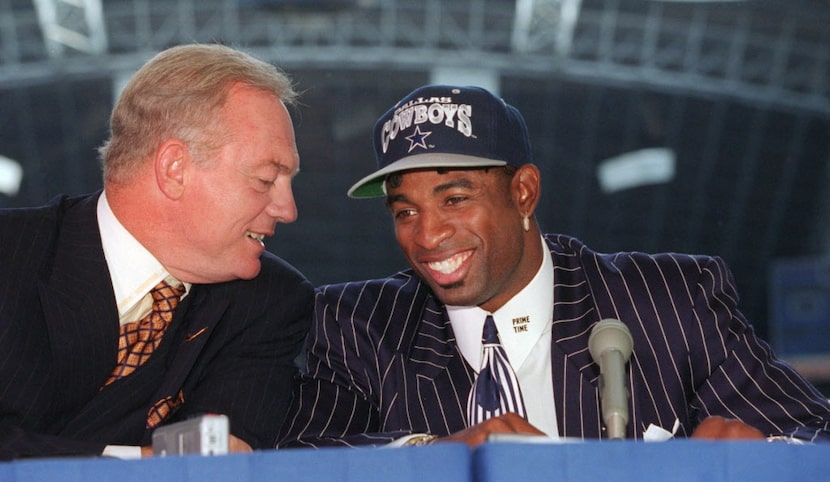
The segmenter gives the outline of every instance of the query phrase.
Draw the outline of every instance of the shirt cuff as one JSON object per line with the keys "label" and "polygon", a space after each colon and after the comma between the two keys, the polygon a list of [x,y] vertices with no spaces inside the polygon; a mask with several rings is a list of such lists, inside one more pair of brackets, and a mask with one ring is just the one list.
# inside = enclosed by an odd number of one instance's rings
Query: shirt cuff
{"label": "shirt cuff", "polygon": [[105,456],[114,457],[126,460],[141,459],[141,447],[137,446],[109,445],[104,448],[102,455]]}
{"label": "shirt cuff", "polygon": [[788,436],[782,435],[775,436],[769,436],[766,438],[767,442],[782,442],[793,445],[802,445],[809,444],[809,442],[803,440]]}

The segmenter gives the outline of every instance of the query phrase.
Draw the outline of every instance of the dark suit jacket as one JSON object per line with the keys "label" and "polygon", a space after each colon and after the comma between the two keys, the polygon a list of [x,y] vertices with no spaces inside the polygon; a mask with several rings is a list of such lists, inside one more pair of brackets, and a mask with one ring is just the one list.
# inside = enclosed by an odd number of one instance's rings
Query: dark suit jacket
{"label": "dark suit jacket", "polygon": [[[604,317],[622,320],[631,332],[635,344],[627,373],[631,396],[627,438],[639,439],[650,423],[670,430],[676,418],[681,423],[677,436],[687,436],[705,416],[716,415],[741,419],[768,434],[795,434],[804,438],[829,437],[830,409],[826,399],[782,361],[776,360],[767,344],[757,338],[736,306],[738,300],[730,272],[719,258],[674,254],[648,255],[641,253],[598,254],[570,236],[550,235],[546,237],[554,265],[554,303],[552,337],[552,372],[555,407],[561,436],[579,438],[603,438],[598,382],[599,368],[590,355],[586,344],[593,325]],[[409,432],[424,432],[444,436],[466,427],[466,400],[475,376],[459,353],[445,308],[410,270],[388,278],[318,288],[315,323],[308,337],[308,362],[281,434],[280,446],[310,446],[384,443]]]}
{"label": "dark suit jacket", "polygon": [[230,418],[231,432],[256,448],[272,446],[289,401],[291,381],[296,373],[294,362],[311,321],[314,288],[300,273],[274,255],[263,254],[261,273],[253,280],[194,286],[176,311],[171,327],[150,361],[133,374],[101,389],[116,362],[119,327],[115,298],[103,252],[96,216],[97,194],[73,199],[60,198],[41,208],[0,211],[0,458],[76,454],[99,454],[107,444],[149,445],[152,435],[145,427],[148,409],[160,399],[183,396],[184,402],[167,422],[173,422],[204,413],[226,414]]}

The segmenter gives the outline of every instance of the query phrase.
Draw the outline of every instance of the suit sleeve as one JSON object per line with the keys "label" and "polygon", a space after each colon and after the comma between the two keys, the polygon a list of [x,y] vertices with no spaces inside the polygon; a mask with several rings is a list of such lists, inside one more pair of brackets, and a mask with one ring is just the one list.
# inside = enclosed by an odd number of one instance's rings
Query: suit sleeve
{"label": "suit sleeve", "polygon": [[[40,305],[36,287],[39,274],[54,252],[54,245],[63,210],[63,196],[50,201],[50,206],[35,209],[1,210],[0,218],[0,388],[0,460],[29,457],[92,455],[101,454],[105,444],[85,441],[49,433],[46,426],[53,418],[41,412],[43,405],[33,398],[49,391],[40,377],[47,377],[52,367],[47,337],[37,310]],[[33,427],[22,410],[38,413],[39,427]],[[99,236],[96,230],[92,235]]]}
{"label": "suit sleeve", "polygon": [[18,458],[37,457],[91,456],[101,455],[106,444],[76,440],[66,437],[35,433],[23,430],[14,424],[4,422],[0,422],[0,460],[10,460]]}
{"label": "suit sleeve", "polygon": [[377,404],[373,399],[377,388],[370,373],[373,368],[376,351],[363,330],[366,326],[353,320],[345,307],[340,305],[339,298],[328,301],[326,292],[318,292],[315,305],[315,321],[307,341],[307,360],[295,385],[293,401],[279,438],[278,447],[311,447],[377,445],[387,443],[409,432],[381,432],[382,424]]}
{"label": "suit sleeve", "polygon": [[223,339],[228,339],[201,375],[200,381],[185,402],[176,418],[181,419],[204,413],[220,413],[229,416],[230,432],[250,444],[254,449],[273,448],[278,431],[290,402],[292,382],[298,370],[296,360],[301,351],[311,320],[313,308],[313,286],[300,274],[281,260],[272,256],[265,256],[260,274],[254,282],[236,281],[230,288],[231,303],[222,321]]}
{"label": "suit sleeve", "polygon": [[694,312],[701,324],[701,332],[710,333],[704,339],[704,346],[698,348],[698,353],[691,353],[693,358],[704,358],[709,367],[708,377],[698,388],[693,403],[699,410],[702,418],[713,415],[739,419],[769,435],[783,435],[811,441],[830,441],[830,407],[826,398],[822,395],[790,366],[777,358],[767,343],[756,337],[751,326],[737,309],[737,296],[731,272],[720,258],[710,258],[703,270],[697,286]]}

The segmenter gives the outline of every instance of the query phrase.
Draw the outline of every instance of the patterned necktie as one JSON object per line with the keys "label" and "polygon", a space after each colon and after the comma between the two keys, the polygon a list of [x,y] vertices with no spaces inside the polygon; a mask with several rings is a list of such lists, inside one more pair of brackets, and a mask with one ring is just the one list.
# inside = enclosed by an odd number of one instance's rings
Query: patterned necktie
{"label": "patterned necktie", "polygon": [[139,321],[127,323],[121,326],[116,367],[104,385],[108,385],[114,381],[129,375],[148,360],[161,341],[162,337],[172,321],[174,311],[184,291],[184,286],[173,287],[163,280],[150,291],[153,302],[150,313]]}
{"label": "patterned necktie", "polygon": [[509,412],[514,412],[526,418],[525,407],[517,378],[510,364],[505,351],[499,341],[497,330],[493,317],[489,314],[485,321],[482,338],[483,346],[483,353],[482,366],[468,399],[468,416],[469,426],[475,425],[493,417]]}

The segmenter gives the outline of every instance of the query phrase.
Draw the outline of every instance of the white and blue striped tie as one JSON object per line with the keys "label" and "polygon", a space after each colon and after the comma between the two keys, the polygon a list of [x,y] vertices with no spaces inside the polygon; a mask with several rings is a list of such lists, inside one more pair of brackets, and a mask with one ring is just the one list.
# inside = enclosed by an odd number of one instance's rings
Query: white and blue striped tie
{"label": "white and blue striped tie", "polygon": [[482,337],[483,353],[481,368],[468,398],[468,418],[469,426],[473,426],[490,418],[509,412],[514,412],[526,418],[525,407],[517,378],[510,364],[505,351],[500,343],[496,326],[492,315],[488,315],[485,321]]}

